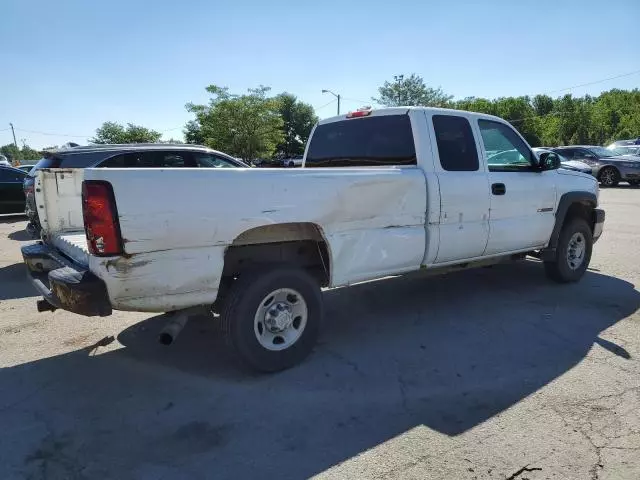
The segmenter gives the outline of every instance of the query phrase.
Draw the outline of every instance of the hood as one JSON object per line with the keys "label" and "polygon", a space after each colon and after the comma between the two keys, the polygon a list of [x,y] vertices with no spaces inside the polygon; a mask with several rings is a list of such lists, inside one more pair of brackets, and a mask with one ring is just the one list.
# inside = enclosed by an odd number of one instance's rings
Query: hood
{"label": "hood", "polygon": [[593,175],[576,170],[564,169],[562,167],[557,170],[558,174],[585,178],[588,179],[595,181],[595,177]]}
{"label": "hood", "polygon": [[574,160],[567,160],[561,162],[561,168],[565,166],[570,167],[584,169],[591,169],[591,166],[583,162]]}

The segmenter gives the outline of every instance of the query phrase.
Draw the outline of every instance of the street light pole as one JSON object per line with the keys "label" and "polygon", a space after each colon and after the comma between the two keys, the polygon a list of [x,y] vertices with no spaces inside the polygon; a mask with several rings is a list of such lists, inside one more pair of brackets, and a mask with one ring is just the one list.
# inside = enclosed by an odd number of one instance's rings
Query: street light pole
{"label": "street light pole", "polygon": [[12,123],[10,122],[9,124],[11,128],[13,136],[14,144],[17,150],[18,147],[15,135],[14,127]]}
{"label": "street light pole", "polygon": [[336,97],[337,101],[337,115],[340,115],[340,102],[341,96],[329,90],[323,88],[322,93],[329,93]]}

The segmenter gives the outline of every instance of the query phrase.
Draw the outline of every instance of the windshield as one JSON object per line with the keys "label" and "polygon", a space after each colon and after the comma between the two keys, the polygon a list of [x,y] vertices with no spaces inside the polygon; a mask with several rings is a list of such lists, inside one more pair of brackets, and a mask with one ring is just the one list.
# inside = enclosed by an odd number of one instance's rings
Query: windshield
{"label": "windshield", "polygon": [[589,149],[598,156],[601,157],[606,157],[619,156],[623,154],[623,152],[616,148],[593,147]]}

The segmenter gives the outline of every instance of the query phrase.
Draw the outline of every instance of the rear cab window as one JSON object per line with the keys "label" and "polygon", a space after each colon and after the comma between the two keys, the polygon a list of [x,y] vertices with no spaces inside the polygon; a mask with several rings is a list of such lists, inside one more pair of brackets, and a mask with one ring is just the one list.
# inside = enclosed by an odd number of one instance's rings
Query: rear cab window
{"label": "rear cab window", "polygon": [[432,119],[436,140],[440,162],[443,169],[447,171],[479,171],[479,161],[475,141],[469,121],[465,117],[450,115],[434,115]]}
{"label": "rear cab window", "polygon": [[318,125],[311,138],[307,153],[305,166],[308,168],[329,167],[396,166],[405,165],[416,165],[416,156],[414,140],[409,116],[405,114],[398,115],[384,115],[352,118]]}

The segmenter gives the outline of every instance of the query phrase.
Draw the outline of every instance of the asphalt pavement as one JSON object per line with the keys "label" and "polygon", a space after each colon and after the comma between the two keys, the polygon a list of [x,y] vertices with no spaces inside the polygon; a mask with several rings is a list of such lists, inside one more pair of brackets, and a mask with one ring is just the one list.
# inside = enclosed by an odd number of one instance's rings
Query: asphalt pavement
{"label": "asphalt pavement", "polygon": [[623,187],[601,191],[601,203],[607,214],[604,235],[595,247],[591,267],[579,284],[559,285],[548,282],[538,262],[530,261],[428,278],[398,278],[325,292],[326,322],[320,344],[303,365],[275,375],[258,375],[239,368],[224,346],[216,318],[194,318],[170,348],[155,341],[165,319],[160,315],[118,312],[108,318],[85,318],[63,311],[37,313],[35,292],[26,280],[19,249],[28,242],[23,217],[0,217],[0,479],[166,479],[255,478],[294,479],[311,477],[345,479],[391,478],[406,479],[640,479],[640,290],[640,189]]}

